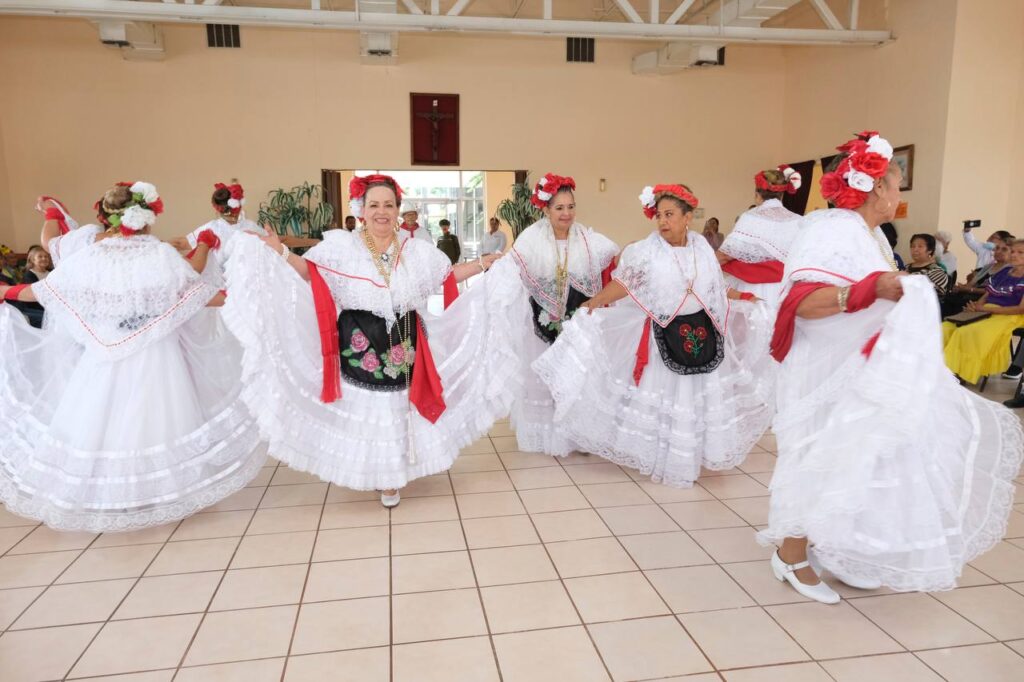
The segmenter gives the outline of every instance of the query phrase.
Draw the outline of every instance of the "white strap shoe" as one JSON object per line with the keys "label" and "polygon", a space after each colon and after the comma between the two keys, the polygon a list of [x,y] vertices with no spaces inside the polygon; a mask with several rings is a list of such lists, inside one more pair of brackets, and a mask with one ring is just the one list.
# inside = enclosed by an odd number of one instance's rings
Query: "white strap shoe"
{"label": "white strap shoe", "polygon": [[386,508],[393,508],[398,506],[401,500],[400,493],[396,491],[394,495],[388,495],[382,492],[381,495],[381,503]]}
{"label": "white strap shoe", "polygon": [[[835,578],[844,584],[855,589],[868,590],[873,590],[881,588],[881,581],[870,581],[844,577],[838,574],[831,572]],[[808,547],[807,554],[809,563],[812,569],[820,576],[824,571],[814,552],[813,547]]]}
{"label": "white strap shoe", "polygon": [[825,604],[835,604],[840,602],[840,596],[826,584],[822,581],[814,585],[803,584],[796,576],[794,571],[811,566],[807,560],[796,564],[788,564],[781,560],[777,550],[771,557],[771,568],[777,580],[787,582],[799,593],[806,597]]}

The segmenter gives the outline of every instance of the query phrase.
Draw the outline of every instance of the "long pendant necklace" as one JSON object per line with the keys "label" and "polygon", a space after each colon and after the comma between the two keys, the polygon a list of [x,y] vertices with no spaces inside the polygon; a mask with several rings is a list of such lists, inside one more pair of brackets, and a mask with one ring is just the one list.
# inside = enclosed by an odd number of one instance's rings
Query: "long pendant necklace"
{"label": "long pendant necklace", "polygon": [[572,230],[571,226],[565,241],[565,246],[564,255],[560,253],[557,238],[554,234],[554,229],[552,226],[552,234],[554,238],[556,270],[555,274],[556,290],[556,300],[558,301],[559,321],[564,318],[566,311],[566,294],[568,275],[568,269],[569,249]]}

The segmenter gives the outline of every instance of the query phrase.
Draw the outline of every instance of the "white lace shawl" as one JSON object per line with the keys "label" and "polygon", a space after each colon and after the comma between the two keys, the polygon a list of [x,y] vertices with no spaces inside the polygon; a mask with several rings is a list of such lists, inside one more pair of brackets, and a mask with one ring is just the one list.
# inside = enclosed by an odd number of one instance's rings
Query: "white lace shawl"
{"label": "white lace shawl", "polygon": [[439,292],[445,279],[451,271],[451,263],[443,253],[425,240],[412,239],[402,242],[389,288],[378,271],[359,231],[331,230],[325,233],[323,241],[309,250],[303,257],[317,265],[332,294],[339,311],[346,309],[355,309],[368,311],[384,319],[389,328],[397,318],[409,311],[426,308],[428,296]]}
{"label": "white lace shawl", "polygon": [[733,259],[748,263],[756,263],[774,260],[785,261],[791,245],[797,234],[798,228],[803,217],[786,209],[778,199],[770,199],[741,215],[734,228],[726,238],[719,250]]}
{"label": "white lace shawl", "polygon": [[625,287],[633,299],[651,319],[664,328],[682,311],[690,296],[695,296],[699,304],[709,315],[718,330],[724,334],[726,330],[729,308],[726,283],[714,252],[707,240],[697,232],[689,231],[686,247],[675,249],[655,231],[647,237],[624,248],[613,278]]}
{"label": "white lace shawl", "polygon": [[50,254],[53,265],[55,268],[65,259],[95,242],[97,235],[104,233],[104,228],[94,224],[87,224],[65,234],[51,239],[47,245],[47,249]]}
{"label": "white lace shawl", "polygon": [[[210,221],[198,227],[186,236],[190,246],[195,249],[199,234],[208,229],[212,230],[221,241],[221,245],[225,246],[228,240],[240,232],[245,232],[260,235],[264,235],[264,230],[255,222],[245,218],[240,218],[234,225],[221,217]],[[222,250],[212,252],[219,258],[222,257]]]}
{"label": "white lace shawl", "polygon": [[785,262],[784,287],[781,296],[785,297],[794,282],[819,282],[834,286],[846,286],[876,271],[892,271],[887,259],[892,257],[892,250],[879,226],[870,231],[860,214],[846,209],[827,209],[813,212],[804,218],[797,237],[791,246],[789,256]]}
{"label": "white lace shawl", "polygon": [[[510,252],[519,267],[522,280],[532,298],[545,310],[555,316],[560,315],[564,308],[568,294],[567,286],[561,301],[557,299],[556,270],[558,252],[552,226],[547,218],[543,218],[522,232],[516,240]],[[617,244],[594,230],[575,222],[570,229],[568,241],[568,274],[571,286],[589,297],[596,295],[602,288],[601,274],[619,251]]]}
{"label": "white lace shawl", "polygon": [[112,361],[135,353],[177,329],[203,308],[216,293],[216,289],[206,284],[173,247],[149,235],[105,239],[67,260],[44,280],[33,285],[33,291],[50,316],[89,351],[101,353]]}

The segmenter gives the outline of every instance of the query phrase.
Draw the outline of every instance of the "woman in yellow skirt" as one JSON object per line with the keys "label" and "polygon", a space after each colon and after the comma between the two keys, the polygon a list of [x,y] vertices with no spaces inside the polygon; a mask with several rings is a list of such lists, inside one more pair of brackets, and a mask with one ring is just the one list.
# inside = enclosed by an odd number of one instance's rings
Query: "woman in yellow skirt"
{"label": "woman in yellow skirt", "polygon": [[1010,344],[1013,330],[1024,325],[1024,240],[1012,244],[1010,256],[1010,267],[993,275],[986,287],[986,293],[979,300],[968,304],[965,310],[990,312],[992,316],[983,320],[959,327],[950,322],[943,322],[944,350],[946,365],[965,382],[976,383],[981,377],[1002,372],[1008,364],[1010,357]]}

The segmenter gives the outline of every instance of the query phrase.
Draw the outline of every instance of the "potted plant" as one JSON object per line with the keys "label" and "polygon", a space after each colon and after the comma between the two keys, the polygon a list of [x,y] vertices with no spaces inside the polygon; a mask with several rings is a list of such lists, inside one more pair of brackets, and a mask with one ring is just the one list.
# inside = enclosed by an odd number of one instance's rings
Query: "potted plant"
{"label": "potted plant", "polygon": [[288,190],[279,188],[270,192],[267,200],[259,206],[259,220],[261,224],[270,224],[280,236],[288,235],[318,239],[322,238],[324,229],[332,222],[334,215],[334,206],[323,200],[324,191],[322,186],[305,182]]}
{"label": "potted plant", "polygon": [[496,212],[497,216],[511,227],[513,234],[513,239],[517,238],[525,229],[542,217],[542,213],[530,201],[532,194],[532,186],[527,175],[523,183],[513,183],[512,188],[512,193],[511,197],[502,201],[498,206]]}

